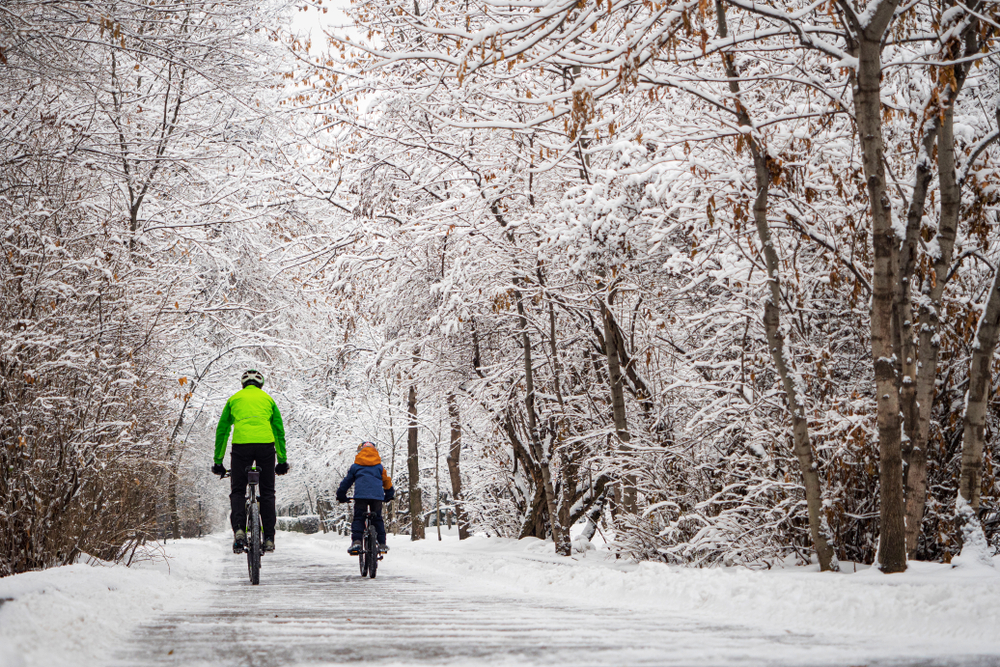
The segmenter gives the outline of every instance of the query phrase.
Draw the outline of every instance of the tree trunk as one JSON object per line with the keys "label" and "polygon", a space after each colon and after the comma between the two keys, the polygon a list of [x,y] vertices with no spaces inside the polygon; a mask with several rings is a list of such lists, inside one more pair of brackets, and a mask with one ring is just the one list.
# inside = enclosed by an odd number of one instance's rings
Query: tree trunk
{"label": "tree trunk", "polygon": [[[809,435],[805,406],[800,399],[787,361],[788,357],[780,329],[780,286],[777,272],[779,261],[772,242],[766,216],[767,180],[769,176],[764,157],[755,150],[754,161],[758,176],[758,196],[754,206],[754,212],[767,268],[770,293],[766,298],[764,306],[764,320],[767,342],[786,395],[786,405],[792,420],[793,449],[800,466],[804,486],[811,539],[822,571],[839,571],[839,565],[831,543],[829,530],[822,512],[822,489]],[[762,179],[766,185],[760,185]]]}
{"label": "tree trunk", "polygon": [[[390,478],[395,485],[395,473],[396,451],[397,445],[394,433],[394,408],[391,391],[387,390],[389,409],[389,427],[390,441],[392,446],[390,466]],[[395,533],[398,531],[398,520],[396,514],[396,510],[397,506],[394,499],[385,505],[384,512],[390,532]]]}
{"label": "tree trunk", "polygon": [[984,564],[993,565],[988,553],[988,544],[977,516],[981,493],[985,424],[992,381],[991,363],[1000,330],[1000,267],[998,267],[977,329],[969,375],[969,386],[966,401],[958,499],[956,499],[956,537],[965,557],[967,544],[974,551],[978,550],[980,559]]}
{"label": "tree trunk", "polygon": [[534,497],[531,499],[518,536],[518,540],[528,537],[535,537],[539,539],[544,539],[547,535],[545,528],[545,524],[542,518],[543,509],[545,505],[544,493],[540,485],[535,490]]}
{"label": "tree trunk", "polygon": [[[915,347],[913,341],[913,309],[911,303],[911,284],[916,278],[914,271],[916,264],[916,241],[920,231],[931,177],[934,139],[937,133],[937,115],[927,121],[931,127],[926,128],[917,160],[915,180],[907,217],[907,234],[903,246],[901,274],[909,279],[897,286],[896,313],[895,325],[898,332],[901,366],[900,373],[902,380],[900,390],[901,410],[905,437],[901,449],[904,467],[906,551],[909,558],[914,558],[920,532],[926,495],[926,451],[931,403],[933,402],[933,380],[936,375],[936,350],[929,345],[925,346],[924,333],[929,315],[925,300],[921,299],[917,311],[921,324],[921,334]],[[924,399],[929,384],[932,391],[926,406]],[[942,254],[950,254],[950,250],[942,249]]]}
{"label": "tree trunk", "polygon": [[922,291],[926,298],[921,299],[918,314],[920,325],[915,400],[915,425],[909,430],[910,446],[906,454],[906,549],[910,558],[915,558],[920,535],[927,494],[927,451],[930,432],[930,420],[935,394],[935,383],[940,342],[939,320],[943,294],[951,267],[960,207],[960,190],[956,182],[953,128],[953,108],[945,112],[943,121],[938,128],[938,155],[941,197],[941,215],[936,239],[939,251],[932,259],[935,281],[928,280]]}
{"label": "tree trunk", "polygon": [[525,497],[525,507],[518,539],[530,536],[545,539],[548,534],[542,519],[545,502],[541,472],[538,465],[534,462],[530,453],[520,441],[513,419],[512,406],[508,406],[506,413],[500,421],[511,445],[514,464],[513,474],[515,478],[515,485],[521,488],[516,483],[519,465],[523,478],[531,480],[531,487],[523,490],[532,492],[532,498]]}
{"label": "tree trunk", "polygon": [[327,520],[326,512],[324,506],[324,500],[319,490],[317,490],[316,510],[319,517],[321,530],[324,534],[328,533]]}
{"label": "tree trunk", "polygon": [[[903,409],[909,441],[904,449],[906,508],[906,547],[909,558],[915,558],[920,535],[927,494],[927,456],[930,420],[934,399],[940,341],[938,330],[942,297],[950,273],[961,202],[961,188],[955,174],[954,103],[966,80],[971,63],[950,65],[954,76],[949,79],[942,76],[937,98],[932,97],[925,112],[925,122],[929,126],[917,164],[917,177],[908,215],[907,250],[914,251],[924,209],[932,159],[933,132],[937,137],[941,209],[936,242],[939,251],[931,256],[935,280],[925,281],[918,311],[920,321],[915,388],[903,383]],[[946,46],[943,59],[957,61],[961,51],[968,58],[980,50],[977,35],[979,20],[972,20],[961,34],[953,36]],[[915,262],[910,261],[903,276],[910,276]],[[913,334],[905,331],[903,341],[911,339]],[[912,377],[913,371],[907,368],[907,375]]]}
{"label": "tree trunk", "polygon": [[[558,419],[550,416],[547,432],[549,437],[548,452],[557,452],[557,445],[562,441],[562,437],[568,430],[566,423],[566,408],[561,388],[560,376],[562,371],[557,344],[556,321],[553,299],[548,299],[549,353],[553,387],[560,411]],[[562,530],[563,539],[556,542],[556,551],[559,555],[572,556],[572,551],[569,534],[571,525],[570,514],[571,501],[576,491],[576,475],[577,467],[573,453],[566,454],[564,449],[563,454],[563,464],[561,468],[561,488],[556,507],[557,521]],[[544,276],[540,266],[536,271],[540,285],[544,288]]]}
{"label": "tree trunk", "polygon": [[[579,490],[579,464],[582,454],[575,445],[563,445],[562,453],[561,480],[557,510],[558,514],[559,524],[564,527],[564,541],[561,545],[557,545],[557,549],[561,548],[560,555],[571,556],[572,552],[569,529],[574,523],[571,512],[580,495]],[[551,440],[550,447],[554,450],[558,437],[557,430],[558,426],[555,419],[550,417],[550,425],[548,429],[548,433]]]}
{"label": "tree trunk", "polygon": [[425,535],[422,513],[422,497],[419,482],[418,431],[416,400],[416,390],[415,385],[411,384],[408,393],[408,412],[410,417],[408,431],[408,455],[407,459],[408,475],[408,485],[409,507],[411,526],[410,532],[412,541],[424,539]]}
{"label": "tree trunk", "polygon": [[441,522],[441,503],[440,480],[440,467],[439,463],[440,449],[440,423],[439,429],[435,443],[435,512],[435,524],[439,542],[442,541]]}
{"label": "tree trunk", "polygon": [[[757,192],[753,207],[753,213],[767,272],[769,293],[764,299],[764,322],[768,347],[786,395],[786,405],[792,421],[793,448],[802,474],[811,539],[822,571],[838,571],[839,567],[825,518],[822,513],[822,488],[811,444],[805,407],[797,391],[780,327],[780,308],[781,298],[778,255],[773,243],[767,216],[770,175],[766,153],[752,133],[747,136],[754,167]],[[738,73],[730,54],[722,54],[731,93],[739,95]],[[724,39],[728,34],[722,2],[717,0],[716,6],[719,17],[719,35]],[[740,126],[752,128],[751,119],[737,99]]]}
{"label": "tree trunk", "polygon": [[[557,401],[563,414],[560,417],[560,421],[564,420],[566,411],[564,400],[562,393],[560,379],[562,368],[559,358],[558,348],[556,343],[557,337],[556,319],[553,300],[548,298],[549,343],[550,367],[551,365],[553,387]],[[540,286],[544,287],[544,274],[539,266],[536,271]]]}
{"label": "tree trunk", "polygon": [[541,471],[544,497],[553,539],[557,552],[568,542],[556,511],[556,501],[548,454],[543,449],[539,434],[536,414],[531,347],[522,295],[518,290],[516,297],[519,324],[521,328],[525,378],[525,407],[530,443],[533,457],[538,464]]}
{"label": "tree trunk", "polygon": [[969,373],[969,383],[965,414],[959,488],[959,495],[975,510],[979,509],[982,480],[982,461],[985,425],[989,394],[992,387],[991,363],[1000,330],[1000,270],[997,270],[977,330]]}
{"label": "tree trunk", "polygon": [[[601,301],[600,306],[604,328],[605,350],[608,366],[608,378],[612,401],[612,415],[617,437],[623,452],[631,451],[624,395],[624,380],[621,368],[621,359],[622,341],[610,309],[611,295],[607,302]],[[626,513],[633,514],[638,513],[636,481],[634,474],[625,474],[622,480],[621,502],[622,508]]]}
{"label": "tree trunk", "polygon": [[891,201],[888,195],[885,175],[880,93],[881,73],[881,39],[888,27],[898,4],[898,0],[882,0],[869,8],[864,26],[853,13],[849,14],[854,41],[852,50],[858,61],[853,90],[856,122],[871,211],[874,258],[872,281],[871,337],[875,376],[879,446],[880,516],[879,563],[882,572],[893,573],[907,570],[902,469],[900,399],[894,314],[896,281],[900,279],[898,250],[900,241],[892,226]]}
{"label": "tree trunk", "polygon": [[458,525],[459,539],[463,540],[469,538],[469,531],[468,522],[463,504],[460,470],[460,462],[462,435],[459,410],[454,393],[449,393],[447,400],[451,427],[451,436],[449,453],[446,459],[450,476],[454,502],[456,520]]}
{"label": "tree trunk", "polygon": [[169,503],[168,510],[170,519],[171,531],[171,535],[174,540],[179,540],[181,536],[180,533],[180,520],[177,503],[177,494],[178,472],[176,469],[168,473],[171,477],[169,487]]}

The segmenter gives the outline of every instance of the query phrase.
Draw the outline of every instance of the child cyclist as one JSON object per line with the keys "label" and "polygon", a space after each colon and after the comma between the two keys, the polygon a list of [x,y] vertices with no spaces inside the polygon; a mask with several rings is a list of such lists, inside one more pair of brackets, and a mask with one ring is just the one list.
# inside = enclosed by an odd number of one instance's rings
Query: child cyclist
{"label": "child cyclist", "polygon": [[336,496],[339,503],[347,502],[347,492],[353,484],[355,501],[352,525],[352,543],[347,552],[351,555],[357,555],[361,549],[365,515],[369,507],[375,515],[374,525],[376,529],[379,550],[383,553],[387,552],[385,525],[382,515],[382,503],[390,501],[394,498],[395,492],[392,482],[381,463],[380,456],[375,445],[370,442],[363,442],[358,446],[355,461],[339,486]]}

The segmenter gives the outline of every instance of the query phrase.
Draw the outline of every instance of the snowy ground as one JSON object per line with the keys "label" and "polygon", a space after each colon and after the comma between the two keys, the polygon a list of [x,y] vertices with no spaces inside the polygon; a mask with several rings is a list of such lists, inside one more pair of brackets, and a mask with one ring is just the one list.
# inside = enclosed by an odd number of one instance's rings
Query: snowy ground
{"label": "snowy ground", "polygon": [[912,563],[907,574],[886,576],[870,568],[834,576],[799,567],[769,572],[740,569],[691,570],[660,565],[617,563],[596,551],[576,561],[555,557],[550,543],[477,538],[460,543],[452,537],[415,543],[390,536],[391,550],[374,581],[359,577],[356,560],[347,556],[345,537],[278,533],[278,552],[265,557],[260,587],[249,586],[244,559],[227,553],[228,539],[222,535],[168,544],[169,561],[146,563],[130,569],[83,564],[0,579],[0,667],[185,665],[265,667],[344,664],[551,665],[1000,665],[1000,569]]}

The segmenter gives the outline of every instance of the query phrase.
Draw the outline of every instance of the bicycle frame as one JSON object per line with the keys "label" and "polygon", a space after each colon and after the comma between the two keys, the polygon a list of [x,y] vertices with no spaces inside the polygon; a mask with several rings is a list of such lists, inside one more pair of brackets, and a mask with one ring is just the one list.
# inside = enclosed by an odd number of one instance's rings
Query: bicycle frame
{"label": "bicycle frame", "polygon": [[[243,550],[247,554],[248,564],[248,574],[251,582],[254,586],[259,584],[261,556],[263,552],[262,524],[260,513],[260,500],[256,490],[260,480],[260,471],[254,463],[246,469],[247,475],[247,488],[245,498],[245,532],[247,541]],[[231,470],[219,478],[231,477]]]}

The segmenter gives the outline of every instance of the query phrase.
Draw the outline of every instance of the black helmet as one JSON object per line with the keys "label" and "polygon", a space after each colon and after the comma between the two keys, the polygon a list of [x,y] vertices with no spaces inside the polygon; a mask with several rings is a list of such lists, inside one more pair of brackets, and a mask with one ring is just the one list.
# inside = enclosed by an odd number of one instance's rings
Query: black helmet
{"label": "black helmet", "polygon": [[249,384],[254,384],[259,388],[261,388],[264,382],[264,377],[260,372],[254,369],[249,369],[242,374],[241,383],[244,388]]}

